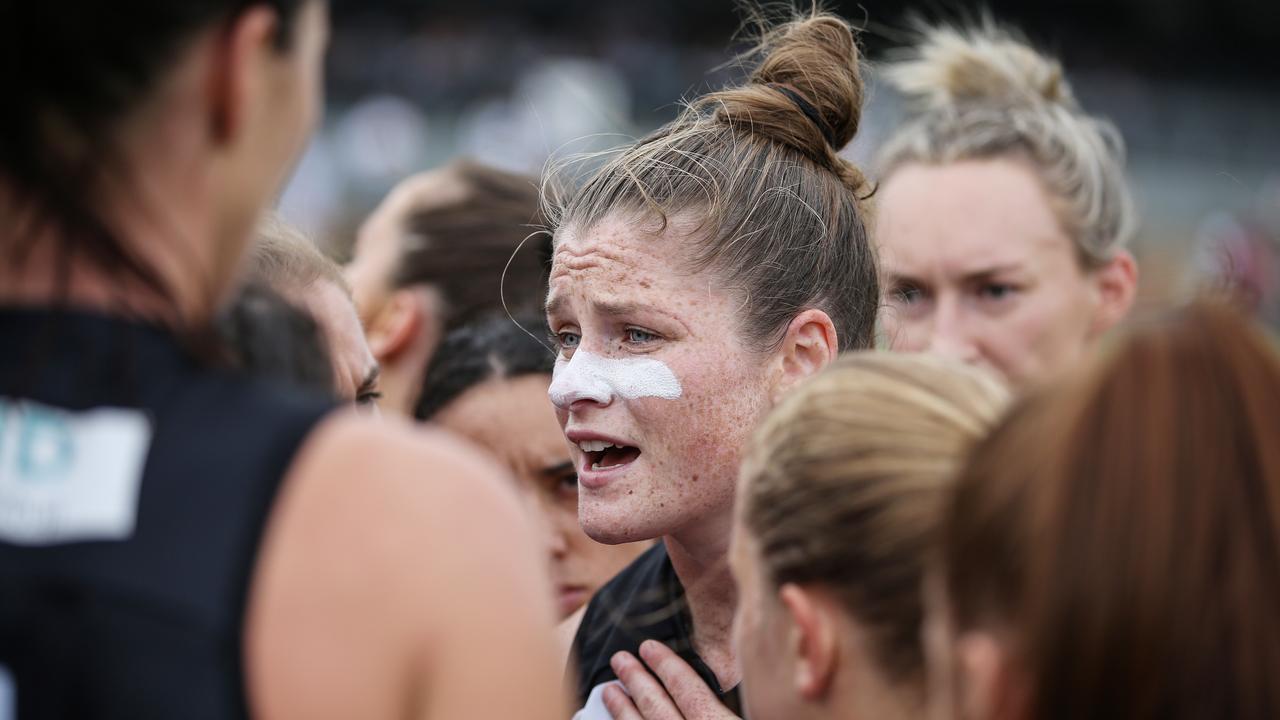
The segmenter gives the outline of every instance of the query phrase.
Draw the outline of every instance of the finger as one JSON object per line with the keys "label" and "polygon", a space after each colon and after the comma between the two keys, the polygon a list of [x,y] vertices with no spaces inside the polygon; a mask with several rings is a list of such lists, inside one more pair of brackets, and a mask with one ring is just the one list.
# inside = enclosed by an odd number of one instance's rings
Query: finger
{"label": "finger", "polygon": [[652,669],[684,718],[725,717],[724,708],[715,693],[690,665],[662,643],[650,640],[641,644],[640,653],[646,664]]}
{"label": "finger", "polygon": [[683,720],[673,701],[659,682],[637,658],[626,652],[619,652],[612,657],[611,666],[618,677],[623,683],[635,706],[645,720]]}
{"label": "finger", "polygon": [[602,698],[604,705],[614,720],[645,720],[639,712],[626,692],[616,686],[609,686],[603,691]]}

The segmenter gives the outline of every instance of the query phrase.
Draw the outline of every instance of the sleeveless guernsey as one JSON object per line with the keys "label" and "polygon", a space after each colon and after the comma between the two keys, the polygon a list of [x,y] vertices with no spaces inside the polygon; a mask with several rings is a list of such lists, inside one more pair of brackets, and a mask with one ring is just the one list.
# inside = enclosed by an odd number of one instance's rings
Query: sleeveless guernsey
{"label": "sleeveless guernsey", "polygon": [[742,714],[739,687],[721,688],[715,674],[694,651],[692,621],[685,601],[684,590],[668,556],[664,542],[659,541],[598,590],[589,603],[573,642],[573,650],[568,669],[568,679],[576,685],[579,707],[578,720],[594,720],[608,717],[600,695],[600,687],[618,680],[610,664],[611,657],[619,651],[627,651],[640,660],[639,645],[649,638],[665,644],[692,667],[725,706],[738,715]]}
{"label": "sleeveless guernsey", "polygon": [[300,444],[333,403],[236,374],[206,369],[185,355],[172,335],[153,327],[86,313],[0,309],[0,720],[59,718],[247,718],[242,664],[242,625],[257,549],[280,482]]}

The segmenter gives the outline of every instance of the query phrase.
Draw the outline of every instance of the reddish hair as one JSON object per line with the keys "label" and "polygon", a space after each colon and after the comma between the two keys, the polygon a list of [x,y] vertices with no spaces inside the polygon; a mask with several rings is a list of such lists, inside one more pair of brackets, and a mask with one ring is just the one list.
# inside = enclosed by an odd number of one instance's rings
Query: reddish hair
{"label": "reddish hair", "polygon": [[1074,381],[1023,401],[974,453],[957,486],[943,530],[944,577],[957,629],[996,628],[1011,638],[1012,665],[1028,680],[1027,718],[1280,718],[1280,358],[1267,335],[1223,307],[1199,303],[1132,334]]}

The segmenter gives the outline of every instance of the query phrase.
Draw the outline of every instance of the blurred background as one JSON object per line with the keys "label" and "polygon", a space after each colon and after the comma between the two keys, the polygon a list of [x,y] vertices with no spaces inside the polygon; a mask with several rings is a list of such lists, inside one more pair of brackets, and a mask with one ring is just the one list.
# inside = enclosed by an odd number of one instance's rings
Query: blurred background
{"label": "blurred background", "polygon": [[[334,0],[325,121],[286,192],[280,210],[338,258],[346,256],[360,222],[397,180],[464,155],[510,170],[538,174],[549,157],[614,147],[673,118],[679,100],[741,77],[729,60],[744,47],[733,40],[742,18],[732,0],[481,0]],[[1062,0],[911,3],[863,0],[826,3],[858,26],[871,67],[869,101],[859,136],[845,153],[865,164],[900,115],[897,97],[876,84],[874,63],[905,42],[911,13],[934,19],[964,19],[986,8],[1062,59],[1077,95],[1087,110],[1112,118],[1129,144],[1129,168],[1144,220],[1135,248],[1142,267],[1140,306],[1159,307],[1207,279],[1227,273],[1256,292],[1258,312],[1275,324],[1280,322],[1280,89],[1272,66],[1280,40],[1280,3],[1275,0]]]}

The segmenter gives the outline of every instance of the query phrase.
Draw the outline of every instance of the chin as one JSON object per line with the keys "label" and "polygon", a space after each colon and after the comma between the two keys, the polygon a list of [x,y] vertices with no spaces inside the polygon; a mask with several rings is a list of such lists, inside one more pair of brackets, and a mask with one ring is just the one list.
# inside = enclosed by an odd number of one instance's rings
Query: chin
{"label": "chin", "polygon": [[654,509],[646,506],[638,497],[629,495],[622,499],[591,498],[579,496],[579,523],[586,535],[596,542],[609,545],[615,545],[659,538],[667,533],[670,526],[659,517],[655,517]]}

